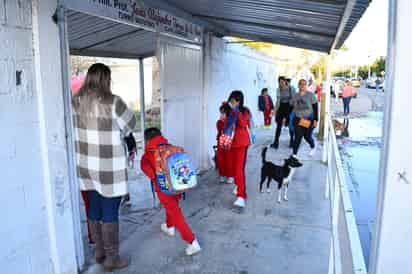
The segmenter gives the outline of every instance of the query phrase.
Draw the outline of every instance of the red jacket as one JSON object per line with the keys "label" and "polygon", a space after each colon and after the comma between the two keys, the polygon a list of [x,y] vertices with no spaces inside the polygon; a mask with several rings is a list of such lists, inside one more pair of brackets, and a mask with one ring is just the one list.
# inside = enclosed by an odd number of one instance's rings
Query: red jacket
{"label": "red jacket", "polygon": [[168,140],[162,136],[158,136],[153,138],[148,142],[147,143],[145,147],[145,152],[142,157],[141,160],[141,169],[144,173],[150,179],[154,186],[154,188],[156,192],[160,192],[160,190],[156,182],[155,167],[155,163],[154,152],[151,150],[157,149],[158,145],[161,144],[167,144]]}
{"label": "red jacket", "polygon": [[234,138],[232,143],[232,147],[236,148],[239,147],[245,147],[250,145],[250,140],[249,131],[248,129],[250,125],[250,118],[251,118],[249,110],[245,110],[243,114],[239,111],[237,115],[237,122],[236,124]]}

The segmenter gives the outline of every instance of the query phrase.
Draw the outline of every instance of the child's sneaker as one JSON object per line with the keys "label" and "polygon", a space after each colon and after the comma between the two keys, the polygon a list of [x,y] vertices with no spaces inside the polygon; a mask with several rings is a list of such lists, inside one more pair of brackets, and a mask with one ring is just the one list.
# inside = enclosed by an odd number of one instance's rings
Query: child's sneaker
{"label": "child's sneaker", "polygon": [[232,193],[234,193],[232,194],[236,196],[237,194],[237,186],[235,186],[235,187]]}
{"label": "child's sneaker", "polygon": [[234,184],[234,178],[232,177],[228,177],[226,183],[229,184]]}
{"label": "child's sneaker", "polygon": [[226,183],[227,181],[227,177],[223,176],[220,176],[219,181],[221,183]]}
{"label": "child's sneaker", "polygon": [[196,238],[192,243],[188,245],[185,251],[186,253],[186,255],[190,256],[194,255],[202,250],[201,249],[201,248]]}
{"label": "child's sneaker", "polygon": [[167,224],[163,223],[162,225],[161,223],[161,231],[165,233],[167,235],[171,237],[175,236],[175,228],[173,227],[167,227]]}
{"label": "child's sneaker", "polygon": [[245,199],[244,199],[240,197],[238,197],[234,203],[234,207],[235,206],[243,208],[245,207]]}

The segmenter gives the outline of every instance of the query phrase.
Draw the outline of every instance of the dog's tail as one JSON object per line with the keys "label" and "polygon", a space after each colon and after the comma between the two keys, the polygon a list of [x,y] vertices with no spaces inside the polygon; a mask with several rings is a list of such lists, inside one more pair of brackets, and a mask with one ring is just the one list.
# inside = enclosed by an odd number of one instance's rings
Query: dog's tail
{"label": "dog's tail", "polygon": [[267,161],[266,160],[266,153],[268,148],[266,147],[264,148],[263,148],[262,152],[261,156],[262,154],[262,162],[264,165]]}

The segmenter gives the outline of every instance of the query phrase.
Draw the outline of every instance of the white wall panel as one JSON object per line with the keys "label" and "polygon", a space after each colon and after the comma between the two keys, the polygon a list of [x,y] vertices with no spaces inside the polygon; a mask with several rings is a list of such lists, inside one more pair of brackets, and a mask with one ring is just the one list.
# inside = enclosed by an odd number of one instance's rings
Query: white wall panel
{"label": "white wall panel", "polygon": [[224,40],[215,37],[211,37],[207,40],[206,47],[206,63],[207,99],[208,115],[207,120],[208,146],[209,156],[213,155],[212,147],[216,142],[216,122],[219,116],[219,107],[223,101],[226,101],[231,91],[237,89],[242,91],[245,96],[245,104],[252,112],[256,127],[263,125],[263,118],[262,113],[258,111],[257,105],[259,96],[262,88],[267,87],[271,96],[275,101],[275,89],[277,86],[277,75],[276,66],[272,59],[259,53],[254,50],[238,44],[226,44]]}
{"label": "white wall panel", "polygon": [[184,147],[186,151],[190,154],[197,168],[202,168],[202,154],[203,140],[202,136],[204,128],[202,100],[203,96],[202,52],[200,47],[179,42],[161,39],[160,63],[162,104],[162,128],[164,135],[168,138],[171,143]]}

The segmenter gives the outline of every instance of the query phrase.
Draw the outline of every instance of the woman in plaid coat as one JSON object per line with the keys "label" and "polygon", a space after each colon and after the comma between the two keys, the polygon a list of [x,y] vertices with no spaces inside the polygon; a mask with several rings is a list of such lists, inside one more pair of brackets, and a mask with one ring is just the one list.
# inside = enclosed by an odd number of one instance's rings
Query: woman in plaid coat
{"label": "woman in plaid coat", "polygon": [[119,257],[119,226],[118,219],[121,197],[127,194],[127,155],[123,139],[136,127],[137,122],[134,114],[119,97],[111,93],[111,71],[105,64],[97,63],[90,67],[83,85],[80,90],[73,98],[74,121],[75,125],[75,140],[77,160],[77,170],[80,189],[87,192],[90,205],[88,216],[93,240],[96,244],[96,262],[103,265],[106,272],[127,267],[129,262]]}

